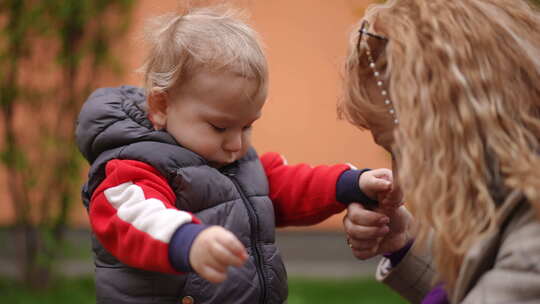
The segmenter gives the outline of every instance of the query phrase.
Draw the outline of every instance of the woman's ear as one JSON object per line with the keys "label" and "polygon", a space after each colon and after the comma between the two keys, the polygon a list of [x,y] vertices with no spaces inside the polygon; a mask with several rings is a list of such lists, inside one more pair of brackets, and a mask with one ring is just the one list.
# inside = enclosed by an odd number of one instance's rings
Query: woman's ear
{"label": "woman's ear", "polygon": [[148,113],[149,118],[153,125],[154,129],[159,130],[164,129],[166,124],[167,118],[167,105],[168,107],[167,98],[167,94],[164,92],[152,92],[148,97],[148,109],[149,115]]}

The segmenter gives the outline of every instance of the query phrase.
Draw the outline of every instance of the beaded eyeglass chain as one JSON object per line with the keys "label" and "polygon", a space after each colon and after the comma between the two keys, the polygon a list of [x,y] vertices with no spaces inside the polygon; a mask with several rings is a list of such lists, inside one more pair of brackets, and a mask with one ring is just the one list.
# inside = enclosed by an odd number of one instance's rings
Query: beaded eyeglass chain
{"label": "beaded eyeglass chain", "polygon": [[[394,124],[398,124],[399,120],[398,121],[397,115],[392,102],[390,98],[387,90],[381,77],[381,73],[376,69],[376,64],[372,54],[371,48],[368,42],[366,40],[366,54],[368,58],[369,65],[373,72],[374,77],[377,82],[377,86],[381,89],[381,94],[385,100],[385,104],[389,107],[389,114],[392,116]],[[361,44],[364,34],[370,37],[376,38],[385,42],[387,42],[388,38],[375,34],[368,32],[366,28],[370,25],[366,20],[364,20],[359,31],[359,36],[357,44],[358,57],[361,53]]]}

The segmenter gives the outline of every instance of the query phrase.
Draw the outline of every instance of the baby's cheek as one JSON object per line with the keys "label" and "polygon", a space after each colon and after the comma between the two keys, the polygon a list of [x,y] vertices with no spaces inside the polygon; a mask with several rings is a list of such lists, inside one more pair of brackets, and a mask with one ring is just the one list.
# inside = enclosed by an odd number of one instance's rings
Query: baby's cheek
{"label": "baby's cheek", "polygon": [[237,159],[237,160],[242,158],[247,154],[249,147],[249,145],[243,145],[240,151],[236,156],[235,158]]}
{"label": "baby's cheek", "polygon": [[248,150],[251,146],[251,140],[246,140],[243,144],[242,149],[242,153],[243,155],[247,153]]}
{"label": "baby's cheek", "polygon": [[251,134],[251,130],[247,132],[246,132],[243,137],[243,143],[242,141],[243,149],[247,150],[251,145],[251,138],[252,140]]}

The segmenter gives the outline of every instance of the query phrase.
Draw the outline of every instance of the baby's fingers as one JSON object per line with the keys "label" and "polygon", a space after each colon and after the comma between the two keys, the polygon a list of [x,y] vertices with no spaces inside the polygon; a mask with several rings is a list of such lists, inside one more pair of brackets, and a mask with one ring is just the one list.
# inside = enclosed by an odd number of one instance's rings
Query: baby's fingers
{"label": "baby's fingers", "polygon": [[239,264],[232,264],[236,266],[240,266],[247,260],[248,256],[245,248],[241,242],[237,239],[235,235],[227,231],[227,234],[224,235],[218,240],[220,245],[230,254],[234,256],[239,262]]}
{"label": "baby's fingers", "polygon": [[359,187],[362,192],[372,199],[376,197],[378,193],[389,192],[392,186],[392,181],[391,172],[387,169],[377,169],[375,170],[367,171],[360,175],[359,182]]}
{"label": "baby's fingers", "polygon": [[221,267],[225,268],[229,266],[239,266],[244,265],[245,259],[240,253],[240,255],[236,252],[228,248],[220,243],[216,243],[210,248],[209,253],[217,263]]}
{"label": "baby's fingers", "polygon": [[393,175],[391,170],[384,168],[381,168],[377,169],[371,170],[371,174],[372,173],[374,177],[392,182],[393,178]]}
{"label": "baby's fingers", "polygon": [[224,270],[222,269],[217,269],[209,265],[203,265],[199,271],[198,272],[199,275],[205,279],[213,283],[218,283],[222,282],[226,279],[227,275],[226,268]]}
{"label": "baby's fingers", "polygon": [[391,182],[387,181],[388,180],[378,178],[374,178],[374,179],[370,181],[368,185],[365,185],[371,189],[368,189],[372,192],[382,192],[389,191],[391,188]]}

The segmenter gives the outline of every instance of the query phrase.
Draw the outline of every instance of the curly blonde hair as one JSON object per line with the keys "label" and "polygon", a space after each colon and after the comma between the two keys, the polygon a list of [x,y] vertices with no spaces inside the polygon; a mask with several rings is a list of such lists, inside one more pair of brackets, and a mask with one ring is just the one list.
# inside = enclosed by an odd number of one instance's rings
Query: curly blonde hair
{"label": "curly blonde hair", "polygon": [[[399,182],[403,187],[408,205],[420,224],[419,239],[424,241],[430,231],[434,233],[433,253],[440,278],[451,290],[455,285],[463,258],[472,244],[496,228],[498,206],[511,191],[519,190],[536,209],[540,209],[540,13],[524,0],[391,0],[384,4],[374,5],[368,9],[364,19],[371,22],[370,30],[389,39],[377,61],[378,68],[384,78],[399,120],[393,131],[394,140],[393,151],[397,158]],[[373,74],[361,59],[362,55],[357,52],[358,30],[351,33],[348,58],[345,65],[345,96],[338,108],[339,113],[358,127],[370,129],[370,121],[385,119],[391,124],[386,105],[369,98],[367,87],[369,82],[375,82]]]}

